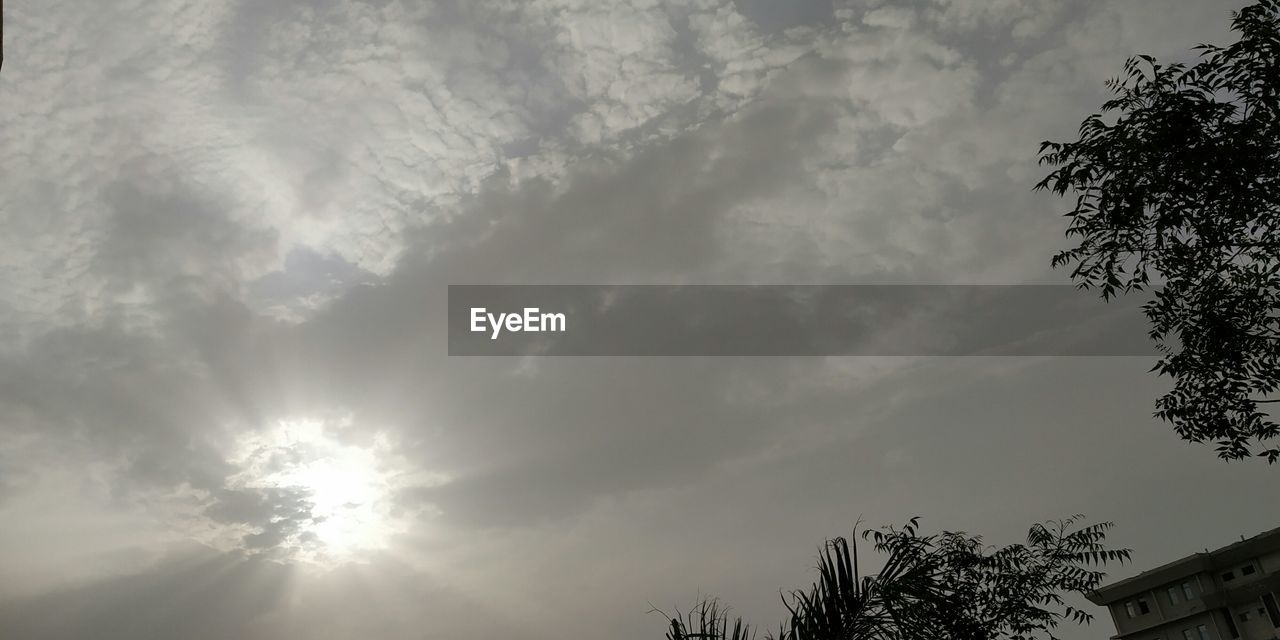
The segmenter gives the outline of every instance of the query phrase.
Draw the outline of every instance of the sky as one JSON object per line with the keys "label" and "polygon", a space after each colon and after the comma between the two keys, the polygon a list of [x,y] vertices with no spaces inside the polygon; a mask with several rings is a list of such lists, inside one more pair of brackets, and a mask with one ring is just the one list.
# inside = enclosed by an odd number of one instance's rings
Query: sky
{"label": "sky", "polygon": [[[1151,418],[1154,399],[1167,387],[1139,357],[659,358],[449,358],[444,323],[447,284],[1065,284],[1048,259],[1063,246],[1065,202],[1033,190],[1039,141],[1068,139],[1106,97],[1105,83],[1132,53],[1179,60],[1198,42],[1226,42],[1233,0],[793,0],[200,0],[9,2],[0,81],[0,587],[0,627],[22,638],[350,639],[661,638],[666,611],[712,595],[766,628],[783,618],[779,590],[805,586],[823,539],[921,515],[925,531],[965,530],[998,545],[1020,541],[1032,523],[1076,514],[1117,523],[1110,542],[1134,549],[1134,565],[1114,569],[1116,578],[1274,527],[1275,471],[1261,462],[1225,463]],[[1065,640],[1111,636],[1105,611],[1091,628],[1064,629]]]}

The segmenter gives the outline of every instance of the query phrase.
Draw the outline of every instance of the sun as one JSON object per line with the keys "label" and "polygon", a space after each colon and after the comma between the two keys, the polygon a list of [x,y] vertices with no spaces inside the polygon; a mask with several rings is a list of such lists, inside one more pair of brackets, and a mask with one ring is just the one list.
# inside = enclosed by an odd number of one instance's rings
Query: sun
{"label": "sun", "polygon": [[332,420],[303,419],[280,421],[273,429],[249,433],[241,438],[232,461],[241,471],[231,478],[234,487],[300,496],[303,513],[290,519],[280,546],[297,558],[324,563],[352,558],[357,552],[383,548],[398,528],[392,513],[391,499],[395,474],[387,459],[390,447],[386,437],[381,433],[363,437],[352,428],[350,419]]}

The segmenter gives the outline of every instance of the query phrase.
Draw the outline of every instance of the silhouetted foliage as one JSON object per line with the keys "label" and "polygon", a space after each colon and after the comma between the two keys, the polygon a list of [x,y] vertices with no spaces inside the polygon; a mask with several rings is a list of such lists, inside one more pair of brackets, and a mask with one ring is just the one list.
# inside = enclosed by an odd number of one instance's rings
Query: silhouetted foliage
{"label": "silhouetted foliage", "polygon": [[[861,538],[872,541],[874,550],[885,556],[885,563],[877,575],[861,576],[857,547],[841,537],[828,541],[819,555],[817,581],[807,590],[797,590],[783,597],[791,616],[776,633],[764,636],[776,640],[977,640],[1049,638],[1062,621],[1088,624],[1092,616],[1065,603],[1064,594],[1082,594],[1095,588],[1103,580],[1102,564],[1128,561],[1130,550],[1108,550],[1103,543],[1111,522],[1071,530],[1081,516],[1030,528],[1026,543],[991,549],[979,538],[956,532],[920,536],[916,518],[905,526],[864,532]],[[757,636],[740,618],[731,619],[719,603],[708,599],[687,614],[671,616],[666,640],[746,640]]]}
{"label": "silhouetted foliage", "polygon": [[1225,48],[1201,44],[1195,64],[1161,64],[1149,55],[1127,61],[1124,75],[1108,83],[1116,96],[1081,124],[1078,142],[1042,144],[1041,163],[1058,167],[1035,187],[1077,196],[1066,235],[1080,244],[1053,257],[1053,266],[1072,265],[1071,278],[1082,288],[1098,288],[1104,298],[1150,288],[1155,296],[1145,307],[1152,337],[1163,356],[1152,370],[1171,377],[1174,388],[1158,400],[1155,415],[1171,423],[1186,441],[1216,443],[1219,456],[1230,461],[1256,455],[1275,463],[1280,450],[1267,444],[1280,430],[1266,409],[1280,382],[1280,203],[1280,0],[1262,0],[1232,15],[1239,41]]}

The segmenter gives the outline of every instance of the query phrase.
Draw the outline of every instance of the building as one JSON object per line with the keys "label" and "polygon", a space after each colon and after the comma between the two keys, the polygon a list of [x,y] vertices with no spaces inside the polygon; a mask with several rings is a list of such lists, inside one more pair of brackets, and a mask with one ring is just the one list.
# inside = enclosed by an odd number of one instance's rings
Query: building
{"label": "building", "polygon": [[1259,640],[1280,639],[1280,532],[1278,528],[1210,552],[1197,553],[1096,590],[1087,596],[1093,603],[1108,607],[1117,631],[1114,640]]}

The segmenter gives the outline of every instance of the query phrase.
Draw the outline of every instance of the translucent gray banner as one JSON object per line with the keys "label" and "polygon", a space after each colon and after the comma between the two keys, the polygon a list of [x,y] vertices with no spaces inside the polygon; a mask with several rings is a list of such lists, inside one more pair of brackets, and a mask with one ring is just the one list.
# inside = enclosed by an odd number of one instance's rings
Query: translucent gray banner
{"label": "translucent gray banner", "polygon": [[448,354],[455,356],[820,356],[843,355],[880,356],[1149,356],[1155,354],[1137,296],[1104,302],[1096,294],[1065,285],[816,285],[758,286],[450,285],[448,295]]}

